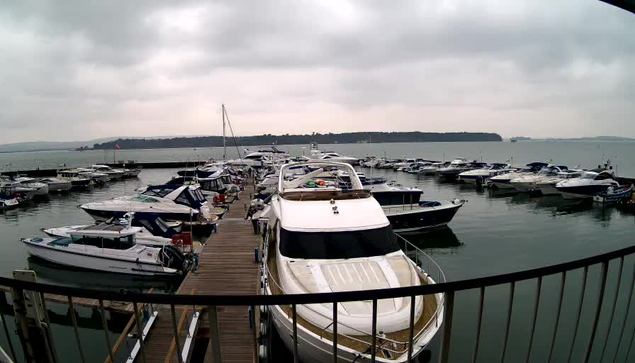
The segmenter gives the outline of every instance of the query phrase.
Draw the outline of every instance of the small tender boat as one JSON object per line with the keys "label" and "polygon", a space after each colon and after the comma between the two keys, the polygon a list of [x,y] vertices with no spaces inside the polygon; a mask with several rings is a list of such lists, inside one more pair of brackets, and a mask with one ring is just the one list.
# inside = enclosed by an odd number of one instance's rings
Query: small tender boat
{"label": "small tender boat", "polygon": [[588,171],[578,178],[574,178],[562,181],[556,184],[556,188],[565,199],[570,199],[591,198],[594,196],[606,191],[610,186],[614,189],[620,187],[620,185],[615,179],[612,173],[608,171],[604,171],[599,173]]}
{"label": "small tender boat", "polygon": [[70,267],[101,271],[137,275],[168,276],[181,274],[188,266],[187,258],[175,247],[168,245],[161,248],[154,248],[136,243],[136,236],[142,229],[138,227],[130,227],[118,225],[110,225],[105,228],[97,226],[69,232],[70,237],[54,238],[25,238],[21,239],[30,255],[52,262]]}
{"label": "small tender boat", "polygon": [[5,210],[13,208],[19,206],[20,202],[21,202],[19,198],[18,197],[14,197],[0,193],[0,210]]}
{"label": "small tender boat", "polygon": [[44,178],[39,179],[39,181],[48,185],[49,193],[58,193],[67,192],[72,188],[72,183],[68,180],[63,180],[58,178],[52,177]]}
{"label": "small tender boat", "polygon": [[599,203],[605,204],[618,202],[631,199],[633,195],[633,188],[630,186],[622,186],[617,188],[610,187],[605,191],[597,195],[593,196],[593,201]]}

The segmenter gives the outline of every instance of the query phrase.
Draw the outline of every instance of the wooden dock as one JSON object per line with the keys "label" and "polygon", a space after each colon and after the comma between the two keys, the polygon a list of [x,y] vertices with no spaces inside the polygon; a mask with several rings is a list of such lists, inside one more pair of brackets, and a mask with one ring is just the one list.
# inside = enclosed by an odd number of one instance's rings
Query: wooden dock
{"label": "wooden dock", "polygon": [[[258,293],[258,278],[259,264],[254,261],[254,250],[258,248],[261,240],[259,235],[254,234],[251,222],[245,220],[245,204],[250,204],[249,196],[253,186],[248,184],[245,191],[241,192],[224,217],[218,224],[218,233],[212,234],[200,253],[198,271],[190,273],[186,276],[177,292],[181,294],[254,295]],[[240,362],[254,362],[254,342],[249,320],[249,310],[245,307],[218,307],[218,324],[220,333],[221,357],[223,363]],[[173,340],[174,332],[172,316],[169,306],[158,307],[159,313],[146,339],[145,348],[147,362],[178,362],[175,345]],[[179,346],[183,347],[189,325],[195,312],[190,308],[184,313],[182,308],[176,308],[176,324],[183,326],[179,331]],[[196,338],[209,338],[210,327],[208,319],[207,307],[199,307],[203,310],[196,334]],[[205,358],[205,362],[212,362],[211,348],[208,342]]]}

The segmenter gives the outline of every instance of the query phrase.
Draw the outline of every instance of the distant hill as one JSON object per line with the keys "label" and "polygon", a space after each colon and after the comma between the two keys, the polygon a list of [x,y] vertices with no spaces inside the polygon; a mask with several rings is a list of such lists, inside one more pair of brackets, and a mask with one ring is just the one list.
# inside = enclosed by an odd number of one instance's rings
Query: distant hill
{"label": "distant hill", "polygon": [[110,141],[118,138],[116,137],[111,137],[109,138],[103,138],[87,141],[56,142],[40,141],[16,143],[0,145],[0,153],[20,152],[31,151],[41,151],[64,150],[73,150],[82,147],[91,147],[95,144]]}
{"label": "distant hill", "polygon": [[[281,145],[300,144],[307,144],[314,142],[321,144],[355,143],[422,142],[449,142],[472,141],[502,141],[501,135],[493,133],[470,133],[466,132],[448,133],[400,132],[354,132],[356,133],[324,134],[317,133],[301,135],[273,135],[269,134],[231,138],[227,138],[227,145],[237,144],[243,146],[252,146],[277,144]],[[160,139],[130,138],[123,138],[94,145],[94,149],[115,149],[117,144],[122,149],[178,148],[185,147],[217,147],[223,145],[223,138],[219,136],[207,136],[203,137],[183,137]]]}

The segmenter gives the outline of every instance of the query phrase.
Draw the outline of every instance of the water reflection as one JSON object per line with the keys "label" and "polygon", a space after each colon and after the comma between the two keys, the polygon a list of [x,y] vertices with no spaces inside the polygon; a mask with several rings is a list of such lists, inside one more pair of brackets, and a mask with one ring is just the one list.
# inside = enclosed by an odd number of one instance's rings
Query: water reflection
{"label": "water reflection", "polygon": [[57,284],[62,284],[77,287],[87,287],[115,291],[119,291],[123,290],[135,292],[145,292],[152,288],[154,292],[171,292],[178,288],[181,278],[159,278],[140,276],[131,276],[127,275],[74,269],[59,265],[54,264],[35,257],[28,257],[27,261],[29,268],[36,272],[39,282]]}
{"label": "water reflection", "polygon": [[402,236],[417,247],[422,249],[431,248],[456,248],[463,245],[459,240],[450,227],[441,227],[418,233],[404,234]]}

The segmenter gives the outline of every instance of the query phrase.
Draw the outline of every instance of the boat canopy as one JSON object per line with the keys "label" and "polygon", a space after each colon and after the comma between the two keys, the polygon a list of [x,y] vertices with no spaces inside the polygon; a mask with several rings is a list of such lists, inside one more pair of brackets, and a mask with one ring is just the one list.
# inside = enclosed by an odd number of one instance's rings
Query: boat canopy
{"label": "boat canopy", "polygon": [[159,197],[172,200],[178,204],[185,205],[197,209],[207,202],[199,187],[197,186],[169,185],[156,185],[154,186],[148,186],[146,190],[141,194],[147,196]]}
{"label": "boat canopy", "polygon": [[78,229],[69,233],[72,236],[83,236],[106,237],[117,237],[117,238],[130,236],[140,232],[143,230],[139,227],[128,227],[123,225],[107,224],[98,224],[100,225],[89,226]]}

